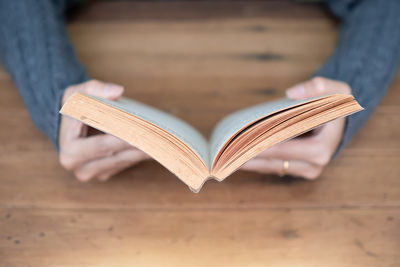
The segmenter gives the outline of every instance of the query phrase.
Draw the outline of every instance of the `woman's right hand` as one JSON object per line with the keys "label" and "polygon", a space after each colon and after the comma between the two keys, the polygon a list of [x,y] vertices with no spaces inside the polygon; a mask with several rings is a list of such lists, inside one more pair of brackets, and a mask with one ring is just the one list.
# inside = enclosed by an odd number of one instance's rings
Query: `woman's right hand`
{"label": "woman's right hand", "polygon": [[[149,159],[148,155],[120,139],[109,134],[104,133],[88,136],[88,126],[76,120],[66,116],[61,116],[59,135],[59,160],[62,166],[66,169],[73,172],[78,180],[84,182],[97,178],[99,180],[104,181],[121,171],[144,160]],[[124,90],[122,86],[93,80],[68,87],[63,95],[62,104],[75,92],[79,92],[100,97],[111,100],[116,100],[122,96]]]}

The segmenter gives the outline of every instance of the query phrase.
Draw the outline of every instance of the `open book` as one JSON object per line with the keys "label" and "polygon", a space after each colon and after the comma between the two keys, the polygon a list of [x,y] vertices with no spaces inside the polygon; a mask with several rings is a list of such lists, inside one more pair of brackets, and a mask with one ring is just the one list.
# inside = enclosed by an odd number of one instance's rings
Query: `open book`
{"label": "open book", "polygon": [[338,94],[298,101],[283,99],[257,105],[236,112],[228,116],[216,125],[208,142],[196,129],[185,122],[171,115],[150,106],[125,98],[115,101],[107,100],[75,92],[66,102],[60,112],[99,130],[113,135],[144,151],[168,169],[189,186],[192,191],[198,192],[206,180],[214,178],[220,182],[246,162],[264,150],[278,143],[296,136],[334,119],[349,115],[363,109],[351,95]]}

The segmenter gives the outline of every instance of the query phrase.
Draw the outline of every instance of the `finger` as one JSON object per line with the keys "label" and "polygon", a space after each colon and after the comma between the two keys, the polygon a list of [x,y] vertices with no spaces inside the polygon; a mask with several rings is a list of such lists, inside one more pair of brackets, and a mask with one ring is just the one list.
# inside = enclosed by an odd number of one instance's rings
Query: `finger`
{"label": "finger", "polygon": [[95,80],[91,80],[84,83],[74,86],[70,86],[68,90],[64,93],[63,104],[74,92],[79,92],[95,96],[112,100],[115,100],[122,96],[124,90],[123,86],[118,85],[110,83],[106,83]]}
{"label": "finger", "polygon": [[278,144],[261,152],[257,157],[268,159],[269,158],[277,158],[289,160],[295,160],[306,161],[316,165],[323,166],[328,164],[340,141],[345,123],[345,118],[340,118],[323,125],[318,128],[311,134],[304,137],[300,136]]}
{"label": "finger", "polygon": [[323,125],[314,130],[311,134],[303,136],[302,135],[284,142],[278,144],[261,152],[258,156],[265,158],[278,158],[292,160],[308,161],[313,164],[324,166],[329,162],[339,143],[341,138],[345,123],[345,118],[340,118]]}
{"label": "finger", "polygon": [[59,137],[59,141],[60,147],[64,147],[64,144],[68,144],[67,143],[85,135],[87,131],[87,125],[85,125],[77,120],[71,118],[63,115],[62,120],[60,126]]}
{"label": "finger", "polygon": [[124,150],[112,156],[106,157],[96,160],[90,162],[75,170],[75,174],[78,180],[85,182],[91,179],[101,175],[105,173],[113,173],[112,169],[113,170],[120,170],[124,169],[145,159],[147,159],[147,155],[143,152],[137,149],[127,149],[129,150]]}
{"label": "finger", "polygon": [[105,172],[98,175],[97,178],[100,181],[106,181],[112,177],[116,174],[119,173],[129,167],[137,164],[142,161],[148,160],[152,158],[146,154],[143,151],[142,159],[139,160],[133,163],[126,166],[127,165],[122,165],[118,167],[110,169],[109,171],[105,171]]}
{"label": "finger", "polygon": [[[330,161],[331,155],[334,152],[330,148],[330,144],[322,140],[318,137],[306,137],[304,138],[295,138],[278,144],[258,154],[257,158],[270,159],[272,158],[289,160],[302,161],[308,162],[320,166],[324,166]],[[328,130],[328,128],[322,128],[318,134],[319,135]]]}
{"label": "finger", "polygon": [[62,165],[66,168],[70,170],[76,169],[79,166],[93,160],[109,156],[118,152],[132,147],[131,145],[124,141],[118,138],[108,134],[101,134],[83,138],[77,139],[70,142],[66,145],[60,147],[60,160]]}
{"label": "finger", "polygon": [[[92,80],[87,82],[74,86],[69,87],[64,94],[63,102],[70,96],[75,92],[79,91],[80,92],[100,97],[107,98],[113,100],[119,98],[123,94],[124,88],[121,86],[109,83],[104,83],[96,80]],[[83,136],[84,131],[87,129],[87,126],[76,120],[66,116],[62,116],[60,127],[60,136],[59,138],[60,146],[63,146],[65,142],[76,139]]]}
{"label": "finger", "polygon": [[[281,175],[283,172],[283,167],[284,161],[280,159],[265,159],[255,158],[245,163],[241,168],[242,170],[253,171],[266,174],[276,174]],[[296,177],[302,177],[308,179],[312,179],[310,180],[317,178],[320,174],[323,169],[307,162],[292,160],[294,161],[289,161],[289,166],[287,170],[286,169],[286,174]]]}
{"label": "finger", "polygon": [[124,89],[122,86],[110,83],[105,83],[94,80],[82,85],[84,86],[83,87],[82,92],[87,94],[104,98],[112,100],[115,100],[122,96]]}
{"label": "finger", "polygon": [[340,93],[347,94],[351,93],[350,87],[346,83],[339,81],[337,81],[320,77],[316,77],[312,79],[305,82],[300,83],[290,88],[286,92],[287,96],[292,99],[302,99],[309,98],[335,93]]}

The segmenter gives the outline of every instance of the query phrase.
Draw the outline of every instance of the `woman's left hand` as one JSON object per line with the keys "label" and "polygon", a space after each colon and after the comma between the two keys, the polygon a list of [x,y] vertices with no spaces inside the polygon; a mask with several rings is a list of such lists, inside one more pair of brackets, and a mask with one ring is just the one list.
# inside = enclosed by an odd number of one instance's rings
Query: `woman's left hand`
{"label": "woman's left hand", "polygon": [[[293,176],[309,179],[315,179],[319,177],[325,167],[329,162],[339,143],[342,137],[343,131],[345,124],[345,118],[341,118],[325,124],[314,130],[298,137],[274,146],[264,151],[257,156],[246,163],[241,168],[241,170],[246,170],[269,174],[277,174],[281,175],[286,174]],[[292,99],[302,99],[335,93],[350,94],[352,90],[346,83],[319,77],[317,77],[294,86],[287,90],[287,96]]]}

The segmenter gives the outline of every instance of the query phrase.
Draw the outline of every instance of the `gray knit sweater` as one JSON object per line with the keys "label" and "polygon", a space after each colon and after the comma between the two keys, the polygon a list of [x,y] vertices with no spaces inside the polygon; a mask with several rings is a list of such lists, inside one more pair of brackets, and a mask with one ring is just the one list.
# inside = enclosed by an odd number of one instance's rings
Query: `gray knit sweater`
{"label": "gray knit sweater", "polygon": [[[71,1],[65,0],[0,0],[0,57],[3,64],[13,78],[34,122],[50,139],[58,149],[59,116],[60,100],[67,86],[88,80],[88,76],[83,66],[76,56],[67,34],[64,18],[64,13]],[[343,137],[337,151],[341,149],[361,127],[366,121],[385,93],[397,69],[400,59],[400,0],[332,0],[326,2],[330,9],[341,21],[339,40],[335,49],[331,56],[315,74],[321,76],[346,82],[351,86],[353,94],[366,110],[348,117]]]}

